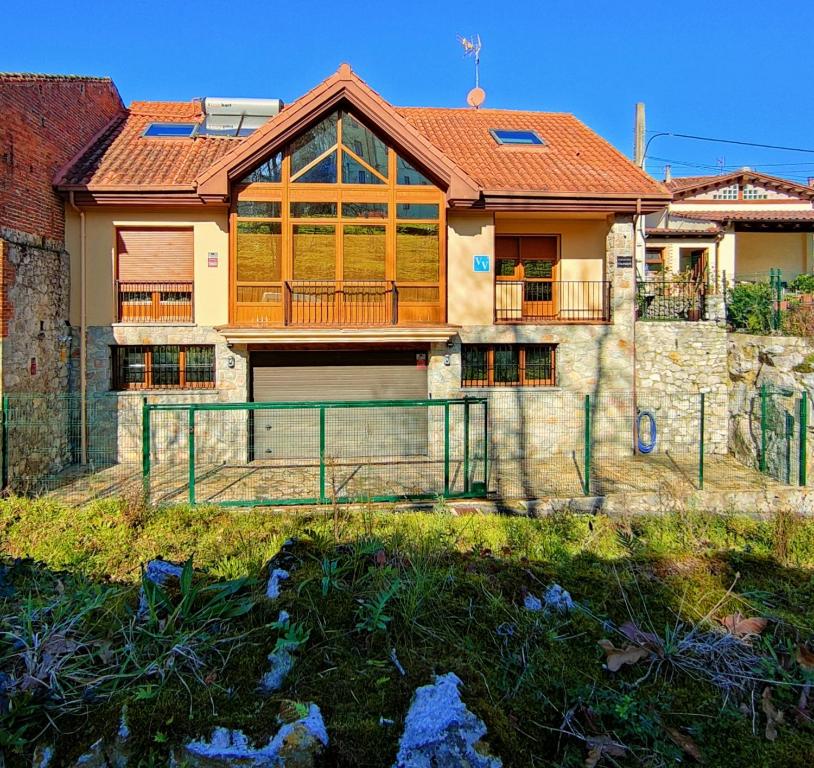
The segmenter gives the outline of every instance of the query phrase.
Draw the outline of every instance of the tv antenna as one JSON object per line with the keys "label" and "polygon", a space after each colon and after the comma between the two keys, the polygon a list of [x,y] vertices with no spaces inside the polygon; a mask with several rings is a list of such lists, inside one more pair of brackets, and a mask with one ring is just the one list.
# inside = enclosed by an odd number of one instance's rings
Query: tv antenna
{"label": "tv antenna", "polygon": [[468,93],[467,98],[468,104],[476,109],[482,105],[485,100],[486,95],[484,90],[479,86],[479,74],[480,52],[482,47],[482,43],[479,34],[475,34],[469,38],[458,36],[458,40],[464,49],[464,56],[469,56],[474,59],[475,69],[475,87]]}

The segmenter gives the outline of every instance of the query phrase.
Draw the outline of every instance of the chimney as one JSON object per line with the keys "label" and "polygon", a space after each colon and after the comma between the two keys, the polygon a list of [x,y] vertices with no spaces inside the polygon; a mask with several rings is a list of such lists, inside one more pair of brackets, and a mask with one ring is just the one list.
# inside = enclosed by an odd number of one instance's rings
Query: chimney
{"label": "chimney", "polygon": [[635,109],[634,142],[634,161],[637,166],[644,168],[645,156],[644,158],[645,140],[645,104],[642,102],[637,102]]}
{"label": "chimney", "polygon": [[664,168],[664,182],[666,183],[672,181],[671,165],[666,164]]}

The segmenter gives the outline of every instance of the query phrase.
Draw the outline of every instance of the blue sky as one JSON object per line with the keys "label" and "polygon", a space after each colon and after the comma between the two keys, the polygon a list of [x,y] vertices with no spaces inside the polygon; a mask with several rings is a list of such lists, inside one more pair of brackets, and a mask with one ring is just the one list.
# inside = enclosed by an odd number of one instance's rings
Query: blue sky
{"label": "blue sky", "polygon": [[[663,0],[611,2],[596,0],[529,0],[525,2],[422,0],[403,2],[305,2],[198,0],[191,2],[51,2],[20,0],[4,5],[3,19],[6,30],[0,60],[2,70],[111,75],[127,103],[135,99],[184,100],[205,95],[296,98],[346,61],[385,98],[397,105],[464,106],[466,93],[473,85],[473,63],[463,57],[456,35],[481,34],[481,83],[487,93],[486,107],[573,112],[627,154],[631,153],[634,103],[645,101],[649,129],[814,149],[814,90],[810,84],[814,3],[800,0],[770,3],[754,0]],[[712,173],[721,163],[727,168],[747,165],[798,180],[814,175],[814,153],[784,152],[658,136],[650,145],[648,170],[660,177],[666,159],[672,161],[673,175]]]}

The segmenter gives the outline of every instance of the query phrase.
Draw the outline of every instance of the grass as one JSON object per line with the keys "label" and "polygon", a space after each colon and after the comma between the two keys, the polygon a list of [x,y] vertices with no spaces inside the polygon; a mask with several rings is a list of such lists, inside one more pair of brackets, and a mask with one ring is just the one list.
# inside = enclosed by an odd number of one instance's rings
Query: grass
{"label": "grass", "polygon": [[[374,509],[229,511],[181,506],[135,509],[136,502],[106,501],[75,508],[44,500],[0,501],[0,539],[7,564],[24,557],[5,572],[12,587],[0,601],[1,629],[21,634],[47,631],[62,642],[61,666],[51,683],[62,697],[15,699],[16,720],[0,724],[8,734],[25,725],[18,743],[6,746],[7,764],[25,763],[34,743],[57,739],[59,765],[67,764],[98,737],[114,732],[124,704],[143,765],[162,765],[174,740],[208,735],[215,725],[237,727],[263,742],[278,728],[279,714],[311,700],[321,706],[331,741],[324,765],[391,766],[412,693],[436,673],[455,672],[463,681],[463,700],[487,724],[489,748],[508,766],[583,766],[596,757],[599,765],[671,765],[697,749],[710,766],[786,766],[814,759],[814,730],[803,694],[814,678],[796,658],[814,634],[814,522],[783,512],[770,521],[742,515],[708,516],[692,513],[624,519],[564,514],[538,519],[452,512],[441,502],[429,513]],[[194,556],[195,572],[181,592],[155,596],[155,622],[134,622],[141,563],[159,555],[178,562]],[[262,565],[293,535],[297,565],[276,603],[263,601]],[[296,663],[281,692],[263,697],[256,690],[270,651],[296,637]],[[625,647],[624,623],[633,622],[648,637],[635,642],[644,658],[609,673],[600,639]],[[540,597],[553,582],[566,588],[579,606],[568,614],[531,613],[522,607],[528,591]],[[770,620],[761,635],[747,643],[724,633],[719,620],[737,612]],[[775,741],[767,739],[763,692],[768,686],[771,706],[785,713]],[[0,640],[0,671],[19,669],[21,648]],[[95,698],[76,694],[112,665],[121,670],[118,684],[96,683]],[[280,608],[292,615],[288,628],[275,623]],[[190,650],[179,664],[167,661],[181,647]],[[83,650],[66,651],[65,639],[81,642]]]}

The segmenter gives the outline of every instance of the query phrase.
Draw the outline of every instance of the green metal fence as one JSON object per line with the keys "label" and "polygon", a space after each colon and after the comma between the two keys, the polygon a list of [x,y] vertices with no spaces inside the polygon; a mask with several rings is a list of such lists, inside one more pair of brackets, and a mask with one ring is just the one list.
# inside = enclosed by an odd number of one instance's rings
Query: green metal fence
{"label": "green metal fence", "polygon": [[662,393],[642,387],[636,392],[599,391],[585,394],[545,389],[491,389],[480,397],[436,400],[311,403],[216,403],[214,393],[188,394],[190,402],[166,402],[171,396],[110,393],[87,399],[87,439],[83,441],[78,396],[8,395],[3,400],[1,439],[4,486],[11,492],[37,496],[50,493],[70,503],[147,492],[153,503],[185,502],[235,505],[324,503],[369,500],[489,497],[500,500],[579,497],[629,492],[654,492],[681,500],[694,490],[734,491],[785,485],[806,485],[808,476],[809,403],[805,391],[734,384],[729,390]]}
{"label": "green metal fence", "polygon": [[188,503],[203,501],[231,506],[270,503],[277,505],[342,503],[364,500],[379,502],[405,499],[484,497],[488,470],[488,404],[485,398],[425,400],[253,403],[143,404],[142,475],[147,496],[157,500],[178,499],[177,489],[185,483]]}

